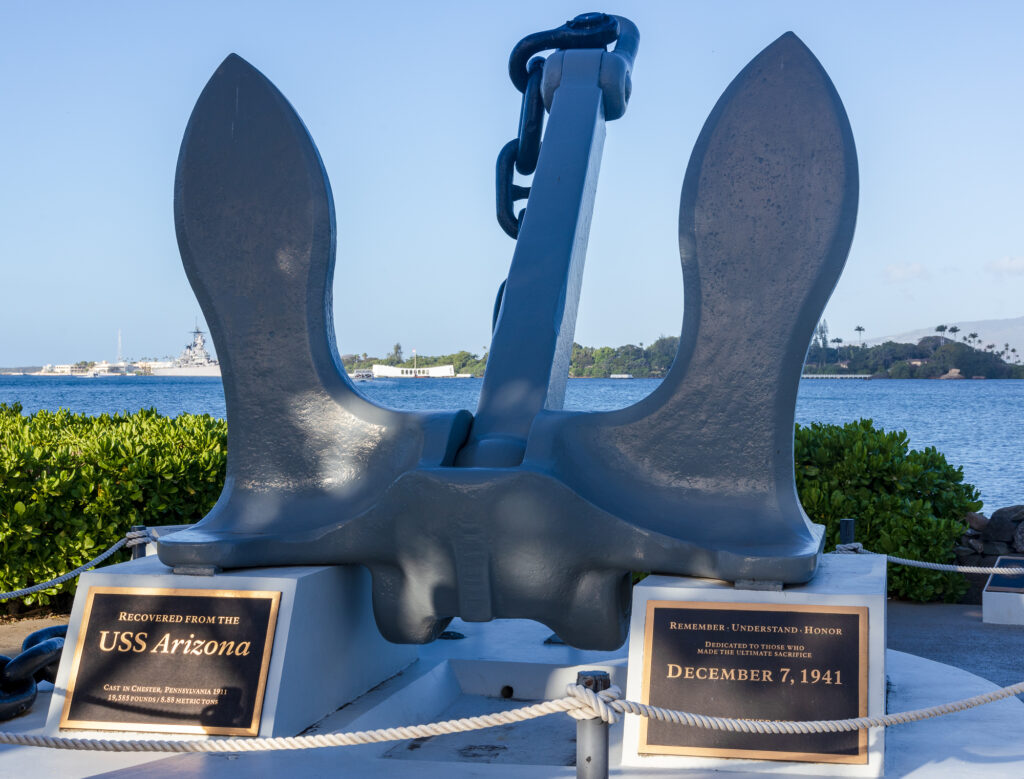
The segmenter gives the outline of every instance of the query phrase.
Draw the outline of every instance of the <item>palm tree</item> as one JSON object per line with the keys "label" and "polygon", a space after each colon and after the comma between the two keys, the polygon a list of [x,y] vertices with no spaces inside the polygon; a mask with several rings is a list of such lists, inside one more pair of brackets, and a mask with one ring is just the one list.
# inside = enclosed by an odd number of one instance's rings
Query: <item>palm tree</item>
{"label": "palm tree", "polygon": [[843,339],[839,337],[835,337],[830,340],[836,345],[837,359],[837,363],[841,361],[841,346],[843,342]]}
{"label": "palm tree", "polygon": [[971,332],[966,336],[969,343],[973,345],[974,341],[980,343],[981,340],[977,332]]}
{"label": "palm tree", "polygon": [[957,333],[960,332],[960,328],[955,325],[950,327],[949,327],[948,331],[951,335],[954,341]]}
{"label": "palm tree", "polygon": [[864,326],[858,325],[853,329],[858,333],[860,340],[860,345],[863,349],[864,344],[863,339],[863,335],[862,335],[865,330]]}
{"label": "palm tree", "polygon": [[940,346],[944,344],[944,333],[948,330],[947,326],[943,324],[936,327],[934,330],[940,334]]}

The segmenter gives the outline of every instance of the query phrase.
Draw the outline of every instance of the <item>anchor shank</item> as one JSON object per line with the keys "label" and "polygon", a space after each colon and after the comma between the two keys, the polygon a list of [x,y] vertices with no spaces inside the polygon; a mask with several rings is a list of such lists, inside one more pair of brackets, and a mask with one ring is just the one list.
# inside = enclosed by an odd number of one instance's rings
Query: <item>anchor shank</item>
{"label": "anchor shank", "polygon": [[456,465],[474,467],[514,467],[521,463],[530,426],[540,410],[562,408],[605,131],[603,95],[599,80],[603,50],[565,51],[560,82],[556,89],[524,220],[516,246],[493,337],[477,413],[468,442],[457,458]]}

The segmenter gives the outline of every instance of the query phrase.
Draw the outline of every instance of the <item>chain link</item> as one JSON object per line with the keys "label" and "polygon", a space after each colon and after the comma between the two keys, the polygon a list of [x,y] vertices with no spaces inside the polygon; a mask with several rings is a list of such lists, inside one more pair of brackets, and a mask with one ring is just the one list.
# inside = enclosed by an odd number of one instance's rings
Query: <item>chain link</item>
{"label": "chain link", "polygon": [[67,625],[44,628],[29,635],[22,644],[22,652],[14,658],[0,656],[0,721],[11,719],[28,710],[34,702],[38,693],[37,681],[54,682],[65,640]]}

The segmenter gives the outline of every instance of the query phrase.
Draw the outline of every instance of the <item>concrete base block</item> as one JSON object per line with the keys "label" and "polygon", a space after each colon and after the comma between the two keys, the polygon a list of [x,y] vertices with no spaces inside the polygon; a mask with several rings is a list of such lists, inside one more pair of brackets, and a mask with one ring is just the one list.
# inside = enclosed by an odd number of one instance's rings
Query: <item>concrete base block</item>
{"label": "concrete base block", "polygon": [[[280,591],[281,596],[260,721],[259,737],[295,736],[313,724],[389,678],[416,660],[416,646],[390,644],[380,636],[372,616],[369,572],[361,566],[321,566],[268,568],[222,572],[212,576],[175,575],[153,555],[82,575],[72,612],[65,646],[76,647],[88,592],[91,587],[142,587],[192,589]],[[59,725],[74,654],[68,650],[63,654],[48,714],[45,732],[51,735],[87,734],[83,731],[59,731]],[[97,735],[108,738],[117,737],[106,731]],[[182,678],[182,686],[188,686],[188,679]]]}
{"label": "concrete base block", "polygon": [[1024,625],[1024,593],[1016,592],[1009,592],[989,591],[987,587],[982,593],[982,617],[984,623],[1012,625]]}
{"label": "concrete base block", "polygon": [[[780,666],[790,665],[788,684],[795,674],[798,691],[801,683],[798,661],[781,659],[768,650],[771,642],[797,640],[770,634],[736,632],[745,626],[734,627],[728,609],[742,608],[747,603],[755,613],[759,605],[797,609],[809,607],[866,607],[867,714],[873,716],[885,713],[886,570],[885,557],[864,555],[825,555],[815,577],[805,585],[786,586],[783,590],[742,589],[724,581],[652,575],[634,587],[629,649],[627,699],[645,702],[644,687],[645,670],[662,685],[674,683],[685,704],[679,707],[696,714],[709,713],[709,701],[721,690],[722,697],[736,697],[730,704],[743,708],[745,696],[769,696],[781,680]],[[884,729],[870,729],[867,735],[867,762],[856,764],[778,759],[762,751],[749,750],[750,758],[709,756],[719,750],[713,747],[698,755],[644,754],[639,717],[625,718],[622,758],[622,768],[731,771],[752,774],[835,776],[882,776],[884,761]],[[687,667],[648,669],[652,661],[645,654],[648,602],[660,602],[657,608],[693,608],[695,604],[709,604],[704,614],[723,615],[712,624],[700,625],[667,622],[662,646],[671,647],[673,641],[687,641],[696,646],[746,646],[744,650],[719,650],[721,655],[698,659]],[[757,669],[758,675],[771,668],[771,684],[753,678],[741,692],[735,682],[708,683],[700,691],[687,677],[716,679],[720,666]],[[732,717],[757,716],[738,710]],[[801,719],[827,719],[820,715]],[[679,628],[678,639],[671,626]]]}

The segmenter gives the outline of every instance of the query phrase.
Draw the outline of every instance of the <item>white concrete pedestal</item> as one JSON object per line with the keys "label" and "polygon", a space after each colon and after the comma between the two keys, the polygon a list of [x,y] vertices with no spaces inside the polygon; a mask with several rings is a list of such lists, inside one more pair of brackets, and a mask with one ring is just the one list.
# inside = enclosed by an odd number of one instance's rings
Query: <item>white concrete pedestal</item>
{"label": "white concrete pedestal", "polygon": [[[724,608],[741,608],[743,604],[770,604],[786,607],[867,607],[867,715],[882,715],[885,710],[885,647],[886,564],[884,556],[864,555],[825,555],[814,579],[803,585],[788,586],[780,591],[737,589],[731,583],[715,580],[661,576],[650,576],[634,587],[629,649],[627,699],[649,703],[644,697],[645,639],[648,602],[722,604]],[[627,717],[623,737],[622,766],[652,769],[701,769],[785,775],[846,776],[879,776],[883,773],[884,729],[870,729],[867,741],[867,763],[845,764],[783,760],[640,754],[640,717]],[[709,628],[706,638],[719,642],[729,638],[731,628],[727,616],[721,629],[713,625],[685,625],[687,629],[700,631]],[[775,677],[773,683],[780,682],[778,665],[790,662],[782,660],[753,659],[748,663],[752,668],[772,666]],[[678,669],[678,673],[710,673],[712,666],[729,664],[709,658],[699,662],[708,668]],[[744,641],[764,641],[772,639],[744,634],[735,637]],[[769,692],[769,686],[751,684],[751,694]],[[707,713],[695,699],[688,710],[694,713]],[[714,605],[710,613],[728,613]]]}
{"label": "white concrete pedestal", "polygon": [[[1018,625],[1024,625],[1024,592],[1011,586],[1000,587],[1000,582],[1005,582],[1007,577],[998,577],[994,574],[989,576],[982,594],[982,614],[983,622],[993,624]],[[1017,556],[1000,556],[996,562],[996,566],[1007,567],[1024,567],[1024,559]]]}
{"label": "white concrete pedestal", "polygon": [[1016,592],[991,592],[986,588],[982,595],[982,611],[984,623],[1010,625],[1024,625],[1024,593]]}
{"label": "white concrete pedestal", "polygon": [[[144,587],[190,589],[279,591],[281,595],[259,729],[259,737],[293,736],[383,682],[417,659],[416,647],[389,643],[380,636],[372,616],[369,572],[361,566],[321,566],[266,568],[223,572],[213,576],[176,575],[154,555],[83,574],[75,599],[65,645],[75,648],[90,587]],[[44,731],[50,735],[86,735],[83,731],[58,730],[74,653],[63,653]],[[100,737],[117,737],[105,732]]]}

